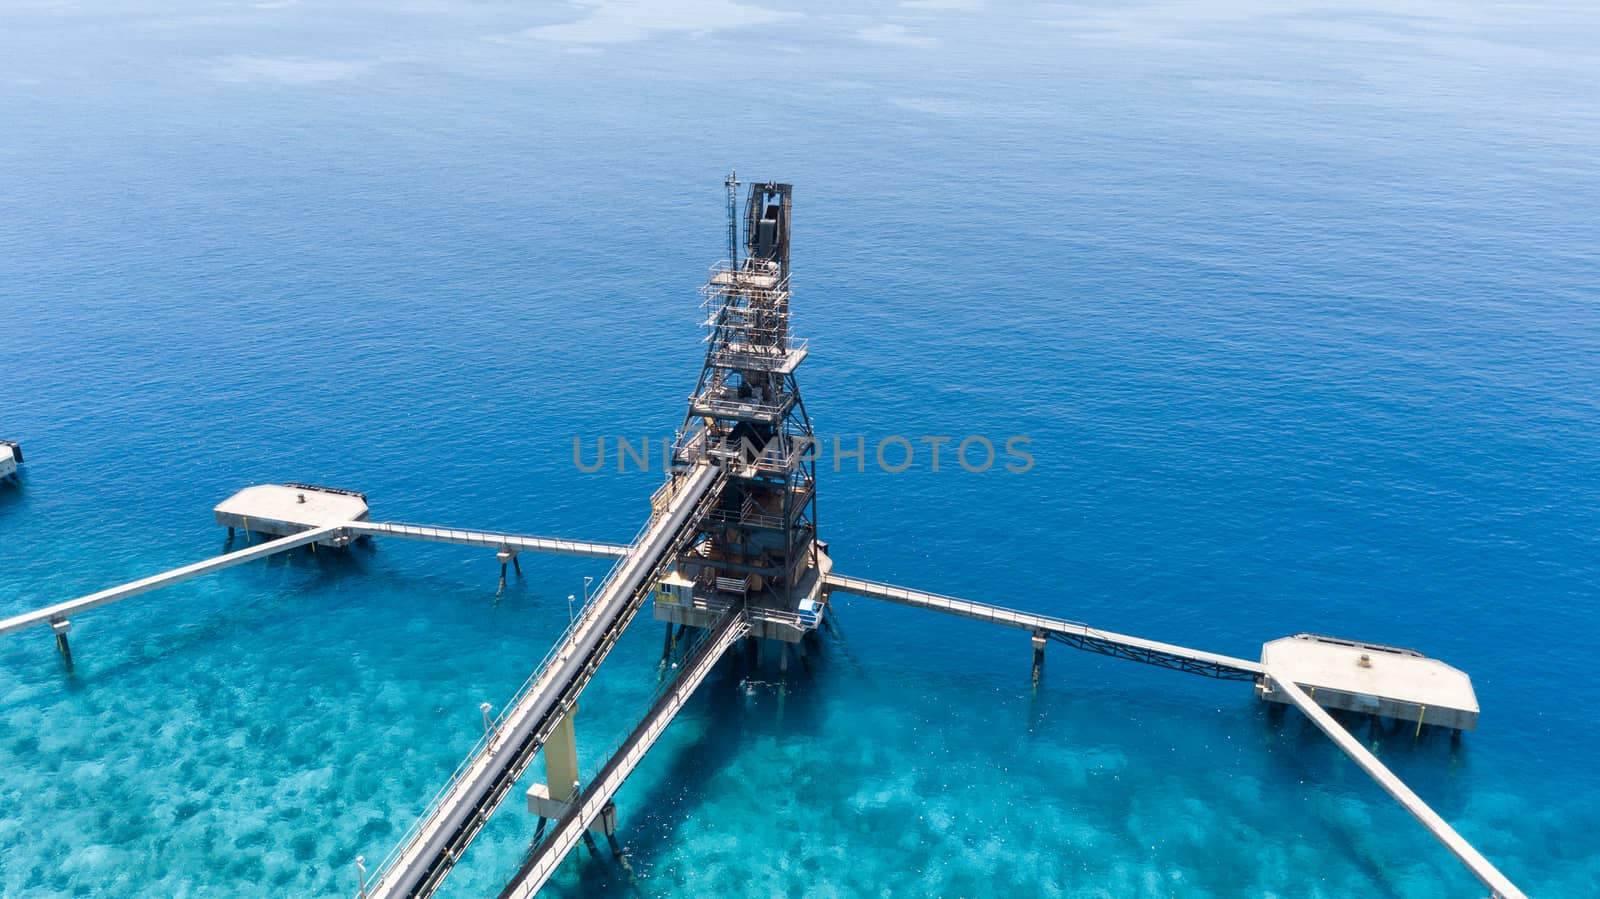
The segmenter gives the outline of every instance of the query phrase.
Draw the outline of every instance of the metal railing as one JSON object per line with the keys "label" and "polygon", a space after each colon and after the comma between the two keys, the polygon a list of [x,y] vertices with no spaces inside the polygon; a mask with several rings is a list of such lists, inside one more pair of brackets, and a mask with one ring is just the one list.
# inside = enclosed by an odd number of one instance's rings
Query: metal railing
{"label": "metal railing", "polygon": [[782,530],[785,526],[782,516],[750,512],[731,512],[723,510],[715,510],[707,516],[713,521],[731,525],[745,525],[776,530]]}
{"label": "metal railing", "polygon": [[692,408],[696,414],[720,417],[759,416],[763,418],[782,418],[794,404],[793,394],[783,392],[777,402],[758,401],[750,397],[741,397],[727,388],[716,388],[688,398]]}
{"label": "metal railing", "polygon": [[1290,678],[1270,668],[1264,676],[1278,688],[1340,749],[1369,775],[1374,781],[1411,814],[1483,884],[1491,890],[1491,899],[1526,899],[1526,895],[1336,720]]}
{"label": "metal railing", "polygon": [[735,441],[730,438],[731,428],[698,426],[687,432],[680,431],[675,435],[672,448],[673,457],[694,458],[708,456],[776,475],[806,476],[809,472],[803,464],[814,460],[818,445],[814,438],[804,434],[790,432],[787,428],[758,451],[754,444],[748,441]]}
{"label": "metal railing", "polygon": [[346,527],[353,533],[465,545],[470,545],[602,558],[618,558],[626,553],[629,545],[596,541],[585,541],[443,527],[387,522],[354,522]]}
{"label": "metal railing", "polygon": [[709,267],[706,281],[701,290],[708,293],[733,289],[746,290],[789,290],[790,278],[781,275],[780,269],[774,265],[764,270],[751,268],[743,265],[734,265],[727,260],[722,260]]}
{"label": "metal railing", "polygon": [[751,619],[781,623],[800,630],[814,628],[820,620],[821,611],[809,615],[758,605],[751,605],[746,607],[746,616]]}
{"label": "metal railing", "polygon": [[1097,629],[1081,622],[1021,612],[981,603],[843,576],[829,575],[826,581],[831,588],[866,597],[883,599],[925,609],[948,612],[970,618],[1048,634],[1059,641],[1080,649],[1175,670],[1226,679],[1250,680],[1261,674],[1261,663]]}
{"label": "metal railing", "polygon": [[570,651],[578,633],[584,629],[598,613],[600,603],[594,601],[604,595],[657,524],[665,519],[666,515],[652,515],[626,545],[623,555],[589,596],[582,609],[516,692],[444,784],[432,797],[421,815],[402,833],[401,837],[379,865],[369,882],[380,885],[397,862],[415,843],[420,835],[431,828],[444,810],[444,800],[459,786],[466,774],[484,758],[492,753],[494,741],[506,730],[504,726],[523,703],[539,680],[546,674],[554,661]]}
{"label": "metal railing", "polygon": [[830,586],[841,591],[872,598],[884,598],[893,597],[904,604],[922,607],[940,608],[965,617],[1025,628],[1043,627],[1052,630],[1087,632],[1092,631],[1089,625],[1082,622],[1018,612],[1000,607],[933,593],[921,591],[844,576],[829,575],[827,581]]}
{"label": "metal railing", "polygon": [[536,847],[531,857],[502,895],[531,896],[541,887],[582,838],[591,823],[601,815],[616,793],[729,647],[749,631],[737,610],[730,610],[695,648],[690,662],[677,677],[658,691],[650,707],[629,732],[615,742],[605,754],[607,760],[578,801],[569,809],[546,842]]}
{"label": "metal railing", "polygon": [[284,552],[345,533],[353,522],[310,529],[214,557],[74,599],[0,620],[0,637],[30,627],[49,625],[91,610],[213,572]]}
{"label": "metal railing", "polygon": [[787,341],[787,346],[731,345],[713,350],[711,357],[712,364],[723,367],[770,371],[788,368],[791,357],[807,351],[808,340],[802,339],[797,341]]}

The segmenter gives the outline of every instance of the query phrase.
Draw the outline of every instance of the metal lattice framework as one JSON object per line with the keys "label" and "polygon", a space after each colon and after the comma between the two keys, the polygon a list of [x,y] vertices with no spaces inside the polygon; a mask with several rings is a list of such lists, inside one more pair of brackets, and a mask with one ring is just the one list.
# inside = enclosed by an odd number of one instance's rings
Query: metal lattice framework
{"label": "metal lattice framework", "polygon": [[700,537],[679,560],[679,572],[694,581],[696,593],[731,592],[743,597],[752,611],[792,612],[798,600],[794,590],[808,568],[816,566],[815,439],[794,372],[807,353],[805,342],[792,339],[789,327],[789,247],[790,185],[770,182],[751,185],[746,203],[743,256],[715,265],[703,289],[707,354],[676,446],[675,461],[682,465],[710,455],[730,470],[730,482],[718,505],[701,522]]}
{"label": "metal lattice framework", "polygon": [[1113,639],[1101,638],[1085,633],[1049,632],[1050,639],[1085,651],[1122,659],[1140,662],[1158,667],[1225,680],[1254,681],[1259,677],[1255,671],[1211,660],[1199,660],[1187,655],[1128,645]]}

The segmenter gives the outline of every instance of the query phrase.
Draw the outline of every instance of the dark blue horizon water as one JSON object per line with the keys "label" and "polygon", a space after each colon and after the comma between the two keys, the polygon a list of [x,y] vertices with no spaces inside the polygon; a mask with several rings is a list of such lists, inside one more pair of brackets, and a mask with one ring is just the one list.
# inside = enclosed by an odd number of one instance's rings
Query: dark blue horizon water
{"label": "dark blue horizon water", "polygon": [[[1036,465],[1026,473],[824,468],[819,519],[840,570],[1251,658],[1265,640],[1306,630],[1417,647],[1472,674],[1484,714],[1465,740],[1356,733],[1531,897],[1600,896],[1595,645],[1600,576],[1600,285],[1596,13],[1585,3],[986,5],[954,2],[794,7],[688,0],[662,6],[600,0],[586,4],[16,3],[0,9],[0,432],[28,451],[22,484],[0,488],[0,616],[59,601],[219,552],[211,506],[246,484],[302,480],[367,490],[377,518],[623,540],[641,523],[658,474],[577,471],[572,438],[662,436],[678,425],[699,364],[697,286],[724,248],[723,174],[795,183],[795,331],[813,341],[800,383],[823,436],[1029,436]],[[564,865],[552,895],[1480,896],[1483,890],[1423,830],[1300,719],[1273,726],[1248,689],[1053,648],[1036,691],[1023,635],[839,596],[841,632],[805,672],[721,668],[618,797],[631,871],[588,858]],[[566,623],[566,600],[601,564],[534,558],[502,598],[490,554],[385,540],[367,551],[296,557],[229,571],[80,617],[70,678],[43,631],[0,640],[0,895],[23,896],[352,895],[355,855],[380,859],[479,735],[478,702],[508,699]],[[586,772],[642,711],[655,684],[660,631],[640,620],[585,696],[578,732]],[[492,894],[516,868],[531,830],[520,785],[449,879],[449,896]]]}

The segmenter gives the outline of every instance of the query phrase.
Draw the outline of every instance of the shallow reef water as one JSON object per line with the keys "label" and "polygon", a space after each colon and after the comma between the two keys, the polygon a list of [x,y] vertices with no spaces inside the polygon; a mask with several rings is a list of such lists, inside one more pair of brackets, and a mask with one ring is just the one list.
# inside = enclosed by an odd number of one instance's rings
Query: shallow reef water
{"label": "shallow reef water", "polygon": [[[1595,15],[1585,4],[1248,5],[772,5],[673,2],[646,14],[609,1],[588,4],[17,4],[0,13],[0,432],[28,452],[20,483],[0,486],[0,616],[56,602],[221,552],[212,506],[249,483],[307,481],[366,491],[377,519],[623,541],[642,523],[660,473],[576,467],[572,441],[671,436],[700,367],[698,284],[724,249],[724,174],[795,183],[794,331],[813,342],[799,380],[819,434],[867,452],[823,464],[818,521],[840,572],[1059,616],[1252,659],[1264,641],[1305,630],[1414,647],[1471,673],[1484,713],[1464,739],[1347,719],[1347,725],[1532,897],[1600,896],[1593,619],[1600,604],[1600,358]],[[618,796],[625,863],[580,851],[551,883],[555,896],[1466,897],[1483,893],[1452,857],[1296,713],[1275,721],[1248,688],[1050,647],[1040,684],[1031,684],[1027,634],[839,595],[831,633],[802,665],[726,658]],[[527,556],[501,596],[488,551],[382,540],[343,552],[302,552],[214,575],[79,616],[68,675],[44,630],[0,639],[0,894],[20,897],[354,895],[358,854],[377,864],[482,732],[479,702],[505,703],[567,624],[568,600],[603,563]],[[659,680],[660,625],[641,616],[582,699],[577,736],[586,775],[645,709]],[[533,825],[521,799],[536,764],[446,881],[445,896],[492,895],[519,866]],[[923,437],[1028,438],[1029,470],[934,468]],[[872,451],[897,435],[918,451],[907,471],[885,472]]]}

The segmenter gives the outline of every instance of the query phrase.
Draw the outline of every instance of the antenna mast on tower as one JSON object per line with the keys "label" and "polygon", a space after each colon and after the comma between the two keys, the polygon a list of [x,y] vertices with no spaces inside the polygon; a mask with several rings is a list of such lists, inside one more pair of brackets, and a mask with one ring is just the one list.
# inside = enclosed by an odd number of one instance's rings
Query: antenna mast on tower
{"label": "antenna mast on tower", "polygon": [[732,269],[737,270],[739,266],[738,253],[737,208],[738,189],[741,183],[736,177],[736,172],[731,172],[725,180],[728,197],[728,234],[727,234],[729,261]]}

